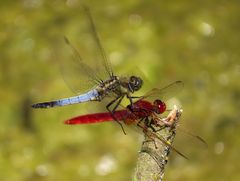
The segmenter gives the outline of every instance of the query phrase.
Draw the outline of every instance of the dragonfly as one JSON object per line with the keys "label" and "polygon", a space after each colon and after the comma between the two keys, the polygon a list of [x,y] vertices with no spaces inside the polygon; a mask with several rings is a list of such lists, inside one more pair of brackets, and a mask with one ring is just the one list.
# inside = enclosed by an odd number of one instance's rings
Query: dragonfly
{"label": "dragonfly", "polygon": [[[139,127],[148,138],[153,141],[156,148],[155,139],[161,140],[160,141],[169,147],[177,153],[186,159],[188,159],[187,157],[175,148],[163,138],[156,134],[159,131],[167,127],[174,128],[176,127],[176,122],[177,110],[174,106],[174,108],[167,117],[162,117],[163,114],[168,111],[166,104],[164,101],[155,97],[162,97],[166,99],[172,94],[180,91],[183,87],[183,81],[176,81],[161,89],[155,88],[150,91],[143,96],[138,100],[132,104],[130,104],[125,108],[114,112],[114,118],[113,117],[109,112],[105,112],[90,114],[83,115],[74,117],[63,122],[68,125],[85,124],[101,123],[103,122],[112,121],[116,119],[123,121],[126,125],[131,126]],[[205,145],[207,145],[204,139],[199,136],[193,134],[189,132],[186,133],[193,137],[194,137]],[[149,99],[153,99],[153,101],[147,100]]]}
{"label": "dragonfly", "polygon": [[[107,97],[111,97],[111,101],[107,103],[106,108],[113,116],[115,111],[122,101],[125,96],[130,102],[132,105],[133,93],[141,88],[143,84],[143,80],[139,77],[134,75],[128,77],[126,76],[118,76],[114,74],[110,63],[104,49],[102,45],[98,34],[91,14],[88,7],[84,6],[83,5],[83,9],[87,17],[91,31],[92,37],[96,44],[97,48],[100,53],[99,61],[94,63],[99,65],[94,69],[85,62],[84,62],[82,57],[78,51],[71,43],[68,38],[64,37],[66,43],[71,50],[73,55],[74,63],[77,63],[78,73],[80,74],[81,80],[78,85],[87,85],[85,89],[85,93],[80,92],[82,91],[77,90],[74,92],[79,93],[75,96],[51,101],[37,103],[32,105],[33,108],[48,108],[75,104],[92,101],[101,101]],[[122,128],[123,132],[125,132],[120,122],[118,122]]]}
{"label": "dragonfly", "polygon": [[167,127],[171,127],[175,126],[175,121],[177,109],[172,110],[171,114],[169,114],[166,118],[162,118],[161,115],[167,111],[167,107],[165,102],[163,100],[157,99],[151,102],[145,99],[153,98],[152,99],[158,96],[166,97],[171,93],[179,91],[183,86],[183,81],[176,81],[161,89],[155,88],[150,91],[143,96],[138,100],[132,104],[130,104],[125,108],[114,112],[114,118],[109,112],[105,112],[90,114],[83,115],[72,118],[63,122],[69,125],[84,124],[88,124],[99,123],[103,122],[112,121],[115,119],[122,121],[127,125],[133,125],[139,127],[147,137],[151,139],[154,143],[156,147],[156,145],[154,140],[157,139],[161,141],[164,144],[168,146],[173,150],[186,159],[189,158],[176,149],[169,143],[163,138],[155,133]]}
{"label": "dragonfly", "polygon": [[[167,109],[166,103],[162,100],[161,100],[156,97],[162,97],[163,99],[167,99],[172,95],[178,92],[180,92],[184,85],[182,81],[176,81],[162,88],[155,88],[151,90],[144,95],[140,97],[137,101],[127,106],[124,109],[115,111],[114,114],[114,118],[118,119],[119,120],[123,120],[126,125],[136,123],[136,120],[141,120],[138,122],[142,122],[144,120],[145,124],[148,128],[152,127],[153,131],[157,131],[153,129],[152,125],[159,126],[158,123],[159,116],[158,115],[165,113]],[[86,124],[104,122],[113,120],[113,115],[108,112],[104,112],[102,113],[88,114],[75,117],[65,121],[65,124]],[[173,122],[169,122],[169,120],[165,120],[165,121],[161,119],[162,122],[166,125],[171,126]],[[149,120],[149,117],[151,117],[151,120]],[[152,99],[154,101],[149,101]]]}

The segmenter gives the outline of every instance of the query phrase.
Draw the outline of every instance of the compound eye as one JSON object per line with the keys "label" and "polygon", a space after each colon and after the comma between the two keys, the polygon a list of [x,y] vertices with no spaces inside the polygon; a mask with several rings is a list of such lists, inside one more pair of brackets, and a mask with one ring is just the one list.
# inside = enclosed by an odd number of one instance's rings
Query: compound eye
{"label": "compound eye", "polygon": [[137,81],[137,77],[133,76],[130,77],[130,82],[135,85]]}
{"label": "compound eye", "polygon": [[140,79],[140,78],[135,76],[131,76],[130,78],[130,82],[131,86],[132,87],[134,91],[136,91],[140,89],[142,85],[142,79]]}
{"label": "compound eye", "polygon": [[158,100],[155,100],[153,104],[154,104],[155,110],[156,113],[161,114],[166,111],[166,105],[163,101],[156,99]]}

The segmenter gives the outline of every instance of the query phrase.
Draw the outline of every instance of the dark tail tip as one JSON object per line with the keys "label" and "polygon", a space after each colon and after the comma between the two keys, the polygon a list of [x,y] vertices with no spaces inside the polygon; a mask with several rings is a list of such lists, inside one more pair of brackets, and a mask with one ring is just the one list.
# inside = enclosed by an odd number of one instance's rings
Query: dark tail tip
{"label": "dark tail tip", "polygon": [[34,108],[40,108],[39,104],[38,103],[36,104],[32,104],[31,107]]}
{"label": "dark tail tip", "polygon": [[40,103],[35,104],[31,105],[31,107],[36,109],[39,108],[47,108],[47,106]]}
{"label": "dark tail tip", "polygon": [[39,108],[50,108],[55,106],[56,105],[55,102],[46,102],[42,103],[37,103],[32,105],[31,107],[36,109]]}

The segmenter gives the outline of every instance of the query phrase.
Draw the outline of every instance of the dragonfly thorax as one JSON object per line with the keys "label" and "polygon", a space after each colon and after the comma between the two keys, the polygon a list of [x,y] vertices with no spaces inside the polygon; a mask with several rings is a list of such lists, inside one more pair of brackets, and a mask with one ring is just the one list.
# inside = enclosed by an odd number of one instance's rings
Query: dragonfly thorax
{"label": "dragonfly thorax", "polygon": [[115,92],[116,88],[117,90],[120,84],[119,81],[119,77],[115,76],[112,76],[111,79],[104,81],[97,87],[98,91],[102,94],[106,93],[104,94],[106,94],[111,91]]}
{"label": "dragonfly thorax", "polygon": [[140,100],[136,102],[131,105],[131,104],[127,106],[128,110],[132,113],[133,113],[140,118],[143,117],[147,117],[151,115],[154,110],[153,109],[153,104],[150,102],[144,100]]}

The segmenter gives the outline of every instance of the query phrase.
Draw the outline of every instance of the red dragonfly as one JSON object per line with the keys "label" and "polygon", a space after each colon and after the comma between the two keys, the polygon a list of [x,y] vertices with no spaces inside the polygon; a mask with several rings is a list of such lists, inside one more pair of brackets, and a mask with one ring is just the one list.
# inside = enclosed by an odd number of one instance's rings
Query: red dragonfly
{"label": "red dragonfly", "polygon": [[109,121],[113,121],[114,119],[118,120],[122,120],[127,125],[138,124],[139,126],[141,122],[144,121],[144,126],[146,126],[146,128],[151,128],[154,132],[158,131],[152,126],[170,126],[173,124],[172,119],[168,118],[167,119],[163,119],[158,116],[158,114],[163,114],[166,110],[166,106],[165,102],[161,101],[162,100],[157,99],[152,103],[146,100],[142,99],[141,99],[130,105],[128,105],[126,109],[119,110],[115,111],[113,115],[111,113],[107,112],[90,114],[78,116],[65,121],[64,123],[67,124],[87,124],[104,122]]}
{"label": "red dragonfly", "polygon": [[84,115],[75,117],[65,121],[65,124],[87,124],[104,122],[108,121],[121,120],[127,125],[135,125],[141,128],[145,135],[154,141],[154,137],[158,139],[166,145],[182,156],[187,159],[187,157],[181,153],[172,146],[162,138],[158,136],[158,135],[154,133],[160,130],[167,126],[170,127],[174,125],[175,117],[176,119],[177,110],[178,109],[174,108],[169,115],[165,118],[158,116],[166,111],[166,104],[162,100],[156,99],[152,102],[146,100],[146,98],[154,98],[158,96],[165,97],[170,94],[177,91],[183,87],[183,82],[177,81],[161,89],[154,88],[131,105],[129,105],[124,109],[115,111],[114,114],[107,112],[91,114]]}

